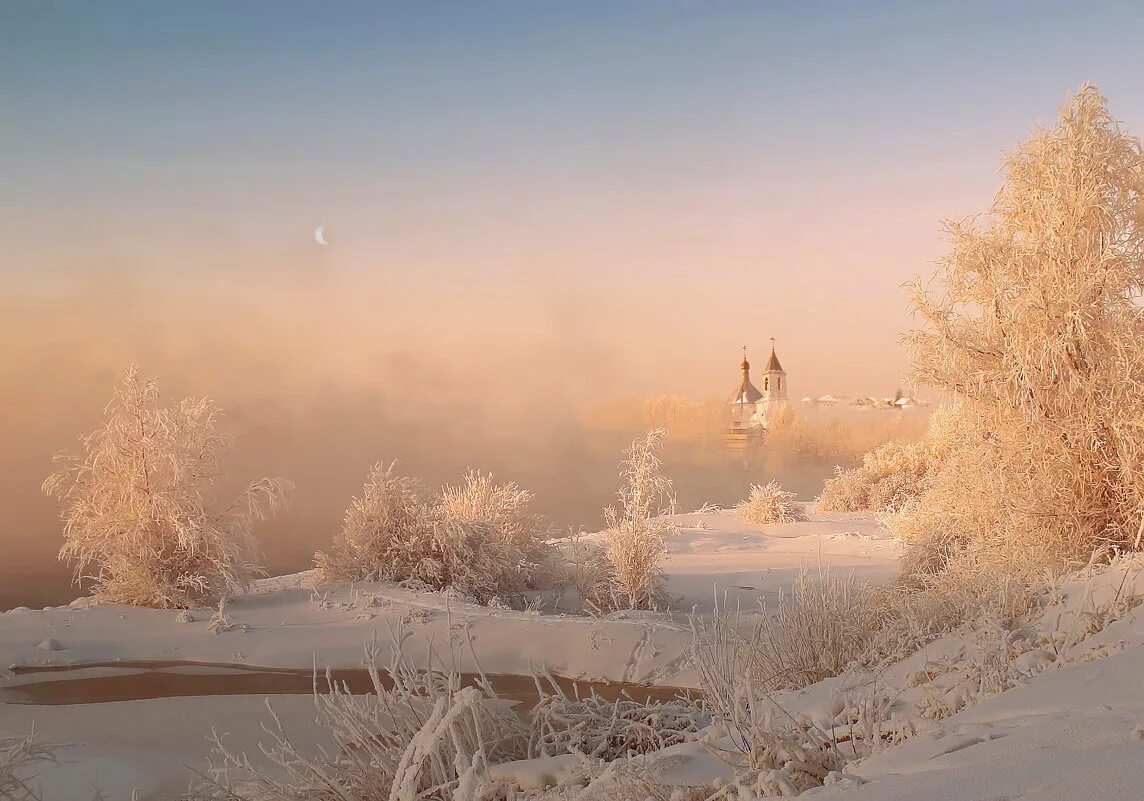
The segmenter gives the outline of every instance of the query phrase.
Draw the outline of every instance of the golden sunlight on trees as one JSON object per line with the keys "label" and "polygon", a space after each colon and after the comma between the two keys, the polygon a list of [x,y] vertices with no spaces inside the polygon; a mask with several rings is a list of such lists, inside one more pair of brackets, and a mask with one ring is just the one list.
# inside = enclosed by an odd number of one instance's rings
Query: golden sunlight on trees
{"label": "golden sunlight on trees", "polygon": [[948,461],[918,502],[897,516],[895,527],[912,538],[942,544],[940,558],[919,560],[934,569],[975,553],[1025,569],[1082,562],[1098,547],[1140,549],[1144,500],[1144,422],[1144,317],[1139,303],[1144,276],[1144,156],[1140,143],[1113,120],[1097,87],[1085,84],[1062,110],[1054,128],[1039,132],[1005,160],[1005,179],[987,218],[948,225],[952,248],[937,270],[939,289],[916,288],[915,305],[926,326],[909,337],[917,379],[962,399],[961,421]]}
{"label": "golden sunlight on trees", "polygon": [[220,411],[206,400],[185,399],[173,407],[160,407],[156,381],[140,379],[134,366],[128,370],[106,411],[107,423],[83,439],[83,456],[63,455],[63,466],[43,483],[44,491],[62,500],[65,541],[59,557],[74,564],[77,576],[94,579],[93,593],[102,600],[157,607],[184,607],[203,597],[222,596],[245,588],[258,570],[260,551],[252,526],[284,505],[292,484],[281,479],[262,479],[253,483],[226,506],[216,506],[210,497],[221,476],[219,454],[229,446],[229,438],[214,427]]}

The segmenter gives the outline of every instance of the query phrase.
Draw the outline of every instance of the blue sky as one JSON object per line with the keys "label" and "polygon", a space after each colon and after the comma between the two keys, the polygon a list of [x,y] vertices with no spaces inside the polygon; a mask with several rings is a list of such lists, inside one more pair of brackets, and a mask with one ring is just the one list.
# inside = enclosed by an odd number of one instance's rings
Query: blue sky
{"label": "blue sky", "polygon": [[[619,319],[649,285],[660,307],[689,307],[697,330],[673,335],[705,385],[712,353],[778,334],[802,361],[863,376],[853,365],[865,352],[885,353],[885,382],[905,368],[896,338],[909,321],[900,284],[930,268],[943,251],[939,220],[984,211],[998,183],[1001,153],[1052,117],[1068,92],[1085,80],[1097,81],[1128,128],[1144,129],[1144,5],[1138,3],[422,2],[416,3],[210,2],[53,2],[6,0],[0,7],[0,234],[13,287],[67,287],[109,270],[201,283],[223,270],[235,293],[267,271],[324,270],[348,297],[383,292],[406,308],[426,303],[420,283],[455,301],[470,297],[537,308],[561,325],[578,316],[566,306],[591,303],[615,347],[645,354],[657,318],[648,312],[635,333]],[[315,225],[327,224],[332,248],[317,253],[310,238]]]}

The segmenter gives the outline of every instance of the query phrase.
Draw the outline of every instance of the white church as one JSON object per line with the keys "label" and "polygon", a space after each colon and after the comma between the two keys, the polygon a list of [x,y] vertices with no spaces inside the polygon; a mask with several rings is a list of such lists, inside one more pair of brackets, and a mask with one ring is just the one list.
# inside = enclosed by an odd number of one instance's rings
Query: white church
{"label": "white church", "polygon": [[740,384],[731,400],[731,416],[730,431],[745,433],[752,428],[766,428],[768,416],[788,400],[787,376],[776,355],[773,337],[770,357],[761,376],[762,391],[752,383],[750,375],[750,365],[747,359],[747,348],[743,347],[744,355],[740,367],[742,374]]}

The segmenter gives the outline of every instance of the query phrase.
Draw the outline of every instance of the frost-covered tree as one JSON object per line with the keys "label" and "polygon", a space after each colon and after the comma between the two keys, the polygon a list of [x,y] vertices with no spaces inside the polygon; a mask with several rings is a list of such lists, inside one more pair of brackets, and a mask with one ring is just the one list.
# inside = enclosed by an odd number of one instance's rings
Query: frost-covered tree
{"label": "frost-covered tree", "polygon": [[1144,319],[1140,302],[1144,281],[1144,152],[1110,115],[1098,88],[1085,84],[1062,110],[1053,129],[1039,131],[1005,160],[1005,179],[987,218],[947,225],[953,247],[938,269],[938,290],[917,289],[914,304],[927,325],[909,337],[917,380],[944,390],[962,401],[963,421],[947,468],[904,521],[948,550],[943,561],[967,549],[1025,565],[1081,560],[1100,546],[1140,548],[1144,499]]}
{"label": "frost-covered tree", "polygon": [[185,607],[205,597],[222,596],[243,589],[259,571],[260,551],[252,526],[284,505],[292,484],[279,478],[255,481],[228,503],[218,503],[215,496],[221,475],[219,456],[231,441],[215,427],[220,410],[205,399],[186,399],[173,406],[161,406],[155,380],[141,380],[135,367],[128,369],[105,413],[106,423],[82,439],[83,454],[59,456],[62,466],[43,483],[44,491],[63,502],[64,542],[59,557],[75,566],[76,579],[93,579],[92,593],[102,600],[157,607]]}

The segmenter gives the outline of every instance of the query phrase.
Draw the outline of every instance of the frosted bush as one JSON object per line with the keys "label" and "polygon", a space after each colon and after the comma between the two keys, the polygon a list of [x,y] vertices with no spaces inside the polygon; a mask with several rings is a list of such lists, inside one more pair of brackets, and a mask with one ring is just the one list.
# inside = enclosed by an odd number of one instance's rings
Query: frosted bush
{"label": "frosted bush", "polygon": [[553,550],[548,542],[552,532],[550,527],[529,508],[533,497],[532,493],[519,487],[514,481],[497,485],[492,475],[471,470],[466,473],[463,484],[459,486],[447,485],[441,493],[440,506],[445,515],[458,519],[490,524],[495,527],[506,544],[519,551],[522,561],[519,568],[529,586],[535,586],[543,577]]}
{"label": "frosted bush", "polygon": [[930,471],[936,464],[938,454],[925,442],[905,443],[889,442],[864,455],[861,466],[848,470],[837,468],[835,476],[827,481],[817,503],[817,508],[823,512],[890,511],[899,509],[926,489]]}
{"label": "frosted bush", "polygon": [[[474,503],[466,507],[464,490],[454,492],[448,505],[428,497],[417,480],[397,474],[394,464],[373,466],[360,496],[354,499],[330,551],[315,554],[321,581],[381,580],[434,589],[452,589],[483,604],[496,602],[520,605],[519,593],[528,585],[534,564],[513,539],[536,535],[537,529],[527,532],[522,528],[509,535],[495,517],[506,505],[477,507]],[[515,489],[508,495],[513,504],[503,516],[512,525],[519,523],[520,491]],[[540,553],[540,545],[533,539],[533,554]]]}
{"label": "frosted bush", "polygon": [[[228,749],[216,735],[213,765],[189,798],[234,801],[420,801],[425,798],[458,801],[500,801],[504,799],[627,798],[624,793],[640,789],[640,799],[655,797],[668,801],[672,793],[656,780],[648,764],[625,758],[631,751],[646,752],[691,738],[708,719],[699,707],[686,701],[644,704],[571,698],[538,679],[539,704],[532,711],[517,715],[513,703],[499,698],[483,676],[476,686],[464,686],[459,673],[433,663],[423,672],[403,653],[407,632],[397,630],[387,669],[378,668],[379,649],[368,647],[366,660],[374,688],[366,695],[354,695],[328,678],[325,691],[315,693],[317,723],[337,744],[333,751],[304,752],[296,746],[268,703],[272,721],[264,727],[270,739],[260,745],[261,760]],[[514,782],[510,763],[542,755],[571,755],[578,763],[551,788],[522,792]],[[606,789],[613,795],[596,795]]]}
{"label": "frosted bush", "polygon": [[617,494],[619,504],[605,510],[607,553],[613,569],[609,588],[592,593],[602,602],[617,608],[643,609],[654,608],[666,602],[663,589],[664,576],[661,564],[666,548],[665,537],[674,530],[674,525],[663,516],[674,513],[675,499],[671,481],[662,474],[660,455],[667,432],[662,429],[654,429],[631,444],[620,467],[621,486]]}
{"label": "frosted bush", "polygon": [[107,423],[83,439],[83,456],[62,456],[63,467],[44,482],[44,491],[63,503],[64,543],[59,556],[74,565],[77,579],[93,579],[92,593],[102,600],[157,607],[184,607],[204,597],[221,596],[244,589],[259,571],[260,551],[252,526],[283,505],[291,484],[280,479],[263,479],[252,484],[226,505],[213,500],[221,477],[219,458],[230,440],[215,428],[220,411],[205,400],[184,400],[172,407],[160,406],[156,381],[141,381],[134,366],[127,371],[106,411]]}
{"label": "frosted bush", "polygon": [[618,505],[604,509],[606,527],[602,544],[591,539],[575,538],[562,546],[561,582],[576,589],[581,603],[597,614],[620,609],[644,609],[661,607],[668,601],[663,589],[664,575],[661,564],[666,548],[666,536],[676,528],[665,516],[674,512],[675,500],[671,481],[662,474],[660,456],[667,431],[656,429],[632,442],[620,466],[620,488],[617,493]]}
{"label": "frosted bush", "polygon": [[197,798],[261,801],[353,801],[434,799],[476,797],[474,785],[487,784],[487,764],[524,757],[527,742],[526,727],[507,704],[486,687],[462,686],[459,674],[435,669],[420,671],[403,653],[404,632],[396,632],[392,659],[384,672],[377,667],[377,649],[367,649],[368,669],[373,682],[373,692],[357,696],[327,678],[327,692],[316,693],[317,724],[333,736],[337,750],[312,754],[298,750],[271,709],[272,723],[264,727],[271,739],[259,747],[269,765],[254,763],[247,755],[230,751],[216,735],[214,760],[208,781],[197,789]]}
{"label": "frosted bush", "polygon": [[352,499],[339,534],[335,537],[331,551],[316,553],[316,563],[324,581],[434,579],[440,574],[439,561],[423,567],[422,558],[431,556],[436,547],[433,515],[418,480],[395,473],[395,464],[373,464],[360,495]]}
{"label": "frosted bush", "polygon": [[639,701],[629,696],[613,701],[606,700],[593,692],[585,697],[570,697],[550,676],[536,678],[541,701],[530,711],[529,758],[578,753],[594,759],[610,761],[637,754],[645,754],[697,738],[700,730],[710,723],[710,716],[702,706],[687,698],[663,702]]}
{"label": "frosted bush", "polygon": [[784,524],[806,519],[801,506],[794,501],[795,493],[784,491],[777,481],[773,480],[765,485],[751,485],[749,497],[736,507],[740,515],[748,522],[758,524]]}
{"label": "frosted bush", "polygon": [[872,511],[891,514],[901,510],[929,489],[934,476],[945,464],[963,421],[961,404],[956,401],[938,408],[931,417],[924,438],[915,442],[886,442],[864,454],[861,465],[851,469],[836,467],[835,476],[827,481],[817,501],[817,509],[822,512],[847,512]]}

